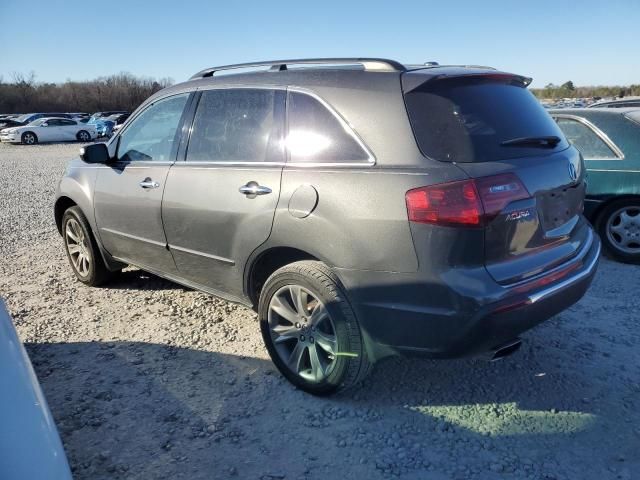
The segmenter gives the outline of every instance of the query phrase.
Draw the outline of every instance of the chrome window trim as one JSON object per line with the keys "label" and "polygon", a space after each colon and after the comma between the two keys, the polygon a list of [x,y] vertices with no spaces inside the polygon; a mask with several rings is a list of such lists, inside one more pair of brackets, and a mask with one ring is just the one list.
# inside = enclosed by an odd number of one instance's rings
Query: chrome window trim
{"label": "chrome window trim", "polygon": [[616,144],[600,129],[587,119],[576,115],[566,114],[554,114],[552,115],[554,119],[566,119],[576,121],[588,128],[608,146],[617,158],[596,158],[583,156],[584,160],[614,161],[621,160],[625,158],[624,154]]}
{"label": "chrome window trim", "polygon": [[[349,136],[351,136],[367,155],[367,160],[355,162],[342,162],[328,161],[306,162],[290,162],[289,157],[290,153],[285,144],[285,149],[287,153],[286,166],[305,167],[332,166],[335,167],[370,167],[376,164],[376,158],[368,147],[355,131],[354,127],[348,122],[326,101],[316,93],[310,90],[300,87],[293,87],[289,86],[286,91],[299,93],[310,96],[322,104],[338,121]],[[286,127],[288,135],[289,119],[287,110],[287,123]]]}

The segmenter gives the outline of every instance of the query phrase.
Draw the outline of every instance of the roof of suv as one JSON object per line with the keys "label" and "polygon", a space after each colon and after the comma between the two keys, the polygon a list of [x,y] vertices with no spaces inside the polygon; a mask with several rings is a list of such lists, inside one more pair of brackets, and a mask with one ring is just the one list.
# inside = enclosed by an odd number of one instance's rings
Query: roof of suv
{"label": "roof of suv", "polygon": [[174,87],[184,87],[194,84],[239,84],[246,83],[272,85],[296,84],[305,85],[336,83],[345,88],[350,88],[349,79],[361,79],[363,74],[383,75],[409,73],[420,76],[421,83],[432,78],[438,78],[477,75],[508,75],[521,80],[527,86],[531,80],[526,77],[500,72],[491,67],[471,65],[439,65],[434,62],[422,65],[404,65],[394,60],[378,58],[322,58],[314,59],[280,60],[238,64],[207,68],[195,74],[186,82]]}

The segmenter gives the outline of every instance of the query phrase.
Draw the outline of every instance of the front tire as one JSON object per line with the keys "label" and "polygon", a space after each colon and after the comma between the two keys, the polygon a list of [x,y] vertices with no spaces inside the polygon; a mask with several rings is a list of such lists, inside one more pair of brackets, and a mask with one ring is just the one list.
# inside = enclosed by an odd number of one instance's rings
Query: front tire
{"label": "front tire", "polygon": [[301,261],[280,268],[268,278],[260,294],[258,312],[263,339],[273,362],[286,379],[304,391],[316,395],[327,395],[359,383],[368,374],[371,365],[367,355],[359,325],[349,304],[343,288],[334,273],[323,263],[315,261]]}
{"label": "front tire", "polygon": [[24,132],[21,137],[21,143],[24,145],[34,145],[38,143],[38,138],[36,134],[32,132]]}
{"label": "front tire", "polygon": [[103,284],[113,276],[113,272],[111,272],[107,269],[100,253],[99,248],[94,238],[87,220],[79,207],[75,206],[66,210],[62,219],[62,232],[65,249],[69,262],[76,277],[81,282],[90,286],[97,286]]}
{"label": "front tire", "polygon": [[83,142],[87,142],[91,140],[91,136],[90,135],[87,131],[83,130],[82,130],[78,132],[76,136],[78,141]]}
{"label": "front tire", "polygon": [[597,228],[606,251],[609,255],[619,261],[627,263],[640,263],[640,200],[636,199],[623,199],[607,205],[598,217]]}

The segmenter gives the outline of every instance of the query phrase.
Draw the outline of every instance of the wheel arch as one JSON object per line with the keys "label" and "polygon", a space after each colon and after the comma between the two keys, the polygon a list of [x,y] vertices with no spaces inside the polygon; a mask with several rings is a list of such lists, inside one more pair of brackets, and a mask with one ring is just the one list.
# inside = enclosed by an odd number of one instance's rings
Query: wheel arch
{"label": "wheel arch", "polygon": [[278,269],[286,265],[303,260],[310,260],[323,261],[318,256],[301,249],[289,246],[271,246],[254,255],[247,263],[245,270],[245,275],[244,286],[246,294],[254,307],[257,306],[262,287],[269,276]]}
{"label": "wheel arch", "polygon": [[54,216],[57,228],[59,233],[62,234],[62,218],[66,210],[74,206],[78,205],[74,200],[67,196],[60,196],[56,201],[54,207]]}

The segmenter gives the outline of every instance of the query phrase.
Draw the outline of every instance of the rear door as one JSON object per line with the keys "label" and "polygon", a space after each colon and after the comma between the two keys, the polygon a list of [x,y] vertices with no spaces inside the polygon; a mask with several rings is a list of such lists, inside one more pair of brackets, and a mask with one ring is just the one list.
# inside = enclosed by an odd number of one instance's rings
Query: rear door
{"label": "rear door", "polygon": [[94,210],[100,238],[107,251],[116,257],[152,271],[175,274],[175,265],[168,249],[162,222],[161,202],[166,179],[170,168],[176,158],[181,131],[180,127],[189,97],[188,92],[163,98],[147,106],[118,137],[116,160],[99,169],[94,190]]}
{"label": "rear door", "polygon": [[42,142],[59,141],[61,140],[60,125],[58,119],[49,119],[41,124],[36,131],[36,135],[38,136],[38,140]]}
{"label": "rear door", "polygon": [[60,124],[60,134],[63,140],[71,141],[76,140],[76,135],[79,130],[75,121],[66,119],[59,119],[58,121]]}
{"label": "rear door", "polygon": [[178,161],[172,168],[167,179],[162,211],[167,241],[182,277],[196,284],[237,297],[241,297],[244,264],[251,253],[269,237],[280,190],[281,174],[284,162],[283,143],[285,90],[258,88],[223,88],[203,91],[199,99],[184,161]]}
{"label": "rear door", "polygon": [[562,132],[533,95],[526,88],[527,82],[522,77],[490,71],[471,75],[418,82],[405,82],[405,99],[418,144],[425,155],[436,160],[456,163],[469,177],[474,178],[485,208],[485,265],[492,276],[500,283],[510,283],[549,269],[571,258],[592,235],[582,218],[585,172],[579,152],[568,143]]}

